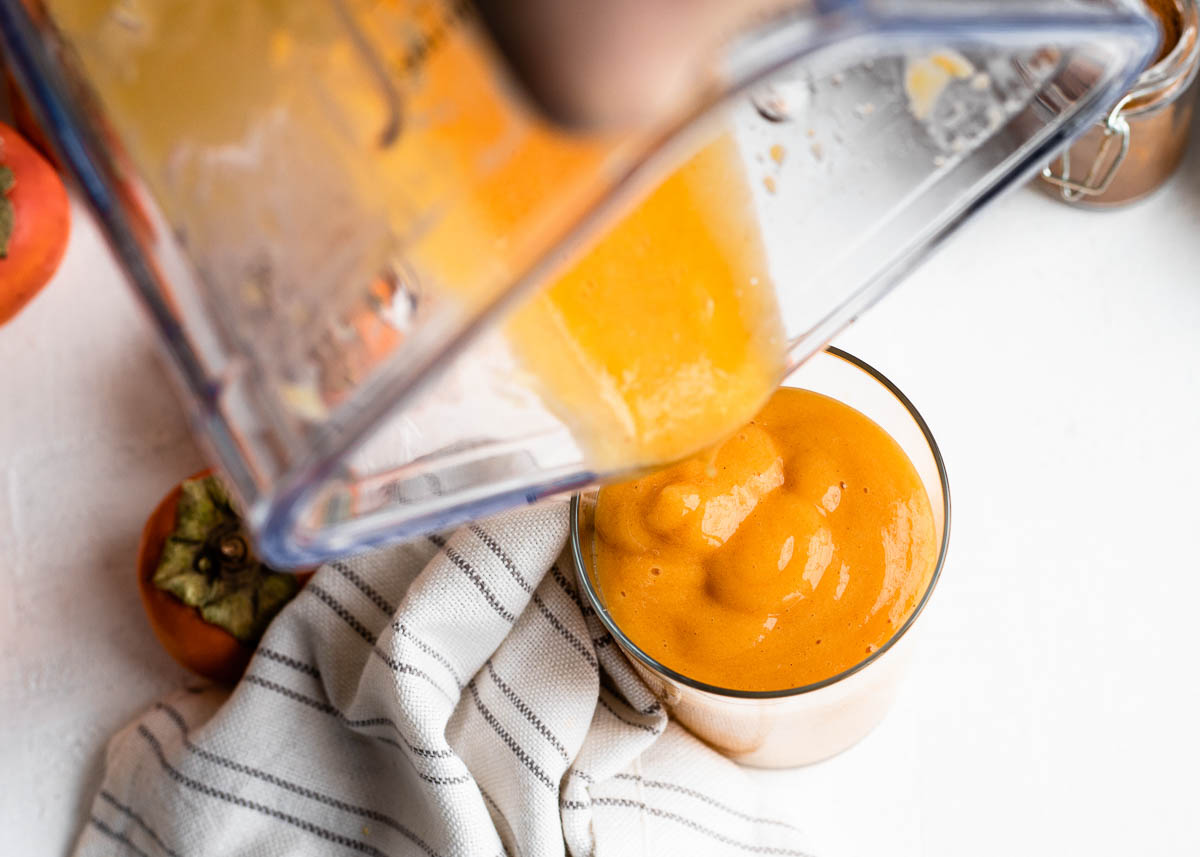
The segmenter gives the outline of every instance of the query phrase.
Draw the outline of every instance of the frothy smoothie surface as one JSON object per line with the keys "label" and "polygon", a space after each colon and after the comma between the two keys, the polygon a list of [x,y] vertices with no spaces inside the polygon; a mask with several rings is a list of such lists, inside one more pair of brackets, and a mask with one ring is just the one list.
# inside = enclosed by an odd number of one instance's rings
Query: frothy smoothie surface
{"label": "frothy smoothie surface", "polygon": [[827,679],[861,662],[893,636],[919,603],[935,569],[938,547],[930,500],[914,466],[896,441],[865,415],[827,396],[794,388],[780,388],[751,422],[720,445],[645,478],[601,489],[596,510],[596,579],[602,596],[618,626],[646,653],[683,675],[721,688],[760,691],[792,688]]}

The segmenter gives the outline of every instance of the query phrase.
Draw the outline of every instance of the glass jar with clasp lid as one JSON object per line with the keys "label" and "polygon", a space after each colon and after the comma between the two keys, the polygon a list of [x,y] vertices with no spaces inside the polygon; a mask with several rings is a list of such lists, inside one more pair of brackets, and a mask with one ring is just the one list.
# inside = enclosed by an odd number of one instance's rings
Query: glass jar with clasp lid
{"label": "glass jar with clasp lid", "polygon": [[1140,199],[1162,186],[1180,165],[1188,141],[1197,91],[1196,81],[1200,60],[1200,38],[1198,34],[1200,3],[1195,0],[1146,0],[1161,25],[1162,39],[1156,61],[1138,77],[1132,89],[1116,102],[1104,119],[1075,141],[1061,156],[1043,170],[1042,177],[1046,189],[1068,204],[1099,208],[1117,206]]}

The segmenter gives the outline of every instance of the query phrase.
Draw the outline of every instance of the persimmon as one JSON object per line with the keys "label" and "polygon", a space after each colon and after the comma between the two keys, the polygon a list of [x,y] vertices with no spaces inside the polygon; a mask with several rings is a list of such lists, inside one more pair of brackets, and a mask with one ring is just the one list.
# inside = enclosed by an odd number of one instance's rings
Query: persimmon
{"label": "persimmon", "polygon": [[291,574],[272,571],[255,557],[246,534],[219,481],[207,470],[178,483],[160,502],[145,523],[137,559],[137,577],[143,604],[155,635],[166,650],[181,665],[214,681],[232,685],[240,679],[267,624],[311,576],[311,571]]}
{"label": "persimmon", "polygon": [[12,318],[46,285],[57,270],[65,252],[70,228],[70,209],[66,191],[60,178],[43,156],[11,127],[0,122],[0,325]]}

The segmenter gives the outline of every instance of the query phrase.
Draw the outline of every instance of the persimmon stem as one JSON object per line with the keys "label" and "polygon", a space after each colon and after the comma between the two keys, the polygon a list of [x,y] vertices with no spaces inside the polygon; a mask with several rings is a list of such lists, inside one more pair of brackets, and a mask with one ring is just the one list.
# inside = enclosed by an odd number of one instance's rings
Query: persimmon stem
{"label": "persimmon stem", "polygon": [[299,588],[293,575],[278,573],[263,565],[254,555],[240,521],[224,489],[214,477],[184,480],[176,512],[175,527],[167,538],[153,577],[153,585],[199,611],[203,620],[227,631],[242,642],[252,643],[257,640],[271,619]]}

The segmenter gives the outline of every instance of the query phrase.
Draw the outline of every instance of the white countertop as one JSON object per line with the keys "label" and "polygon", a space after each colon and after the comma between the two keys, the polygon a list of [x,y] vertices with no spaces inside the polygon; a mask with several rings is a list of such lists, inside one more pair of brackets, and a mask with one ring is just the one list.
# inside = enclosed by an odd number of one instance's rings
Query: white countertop
{"label": "white countertop", "polygon": [[[792,802],[820,857],[1196,853],[1200,848],[1195,771],[1200,768],[1199,692],[1192,650],[1200,589],[1200,150],[1194,150],[1170,188],[1135,208],[1104,215],[1071,210],[1028,190],[1012,195],[981,215],[837,343],[877,365],[910,395],[937,435],[947,461],[954,503],[950,557],[939,589],[921,621],[915,668],[894,712],[866,741],[835,760],[797,771],[758,774]],[[143,618],[132,570],[140,526],[162,492],[201,464],[135,305],[89,219],[78,207],[70,251],[57,279],[14,321],[0,330],[0,457],[0,845],[0,855],[62,854],[69,847],[95,787],[108,736],[157,697],[185,682],[185,675],[159,648]]]}

